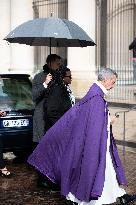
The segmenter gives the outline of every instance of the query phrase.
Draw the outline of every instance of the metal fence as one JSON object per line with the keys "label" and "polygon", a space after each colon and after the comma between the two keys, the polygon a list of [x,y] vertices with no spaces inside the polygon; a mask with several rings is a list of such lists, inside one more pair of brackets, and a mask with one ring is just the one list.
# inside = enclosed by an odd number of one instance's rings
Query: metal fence
{"label": "metal fence", "polygon": [[117,144],[119,144],[123,146],[123,155],[125,155],[126,149],[126,147],[129,147],[136,148],[136,141],[132,142],[130,141],[126,141],[126,114],[131,111],[134,110],[136,110],[136,106],[134,106],[129,109],[119,111],[115,113],[115,116],[118,117],[121,115],[119,114],[123,114],[123,136],[122,140],[117,140]]}
{"label": "metal fence", "polygon": [[[33,0],[33,8],[34,18],[47,18],[52,16],[55,17],[63,18],[67,19],[68,13],[68,0]],[[45,63],[46,58],[49,53],[50,53],[49,48],[50,47],[42,46],[40,47],[35,47],[34,54],[35,67],[35,71],[36,71],[42,68],[42,67]],[[67,48],[58,48],[52,47],[51,52],[60,55],[64,60],[67,59]]]}
{"label": "metal fence", "polygon": [[99,71],[100,67],[103,66],[114,68],[117,72],[119,76],[118,81],[118,85],[131,85],[136,84],[136,79],[134,78],[136,70],[136,66],[132,65],[134,64],[133,55],[133,51],[128,49],[130,44],[133,40],[135,36],[136,32],[135,22],[136,16],[136,0],[96,0],[96,42],[97,46],[96,51],[96,61],[97,71]]}

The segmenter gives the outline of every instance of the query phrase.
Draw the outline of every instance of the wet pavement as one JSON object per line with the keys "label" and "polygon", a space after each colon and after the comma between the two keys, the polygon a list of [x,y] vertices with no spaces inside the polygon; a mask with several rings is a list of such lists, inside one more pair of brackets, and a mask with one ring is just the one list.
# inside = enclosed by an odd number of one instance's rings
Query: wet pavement
{"label": "wet pavement", "polygon": [[51,205],[59,205],[57,204],[63,205],[65,200],[61,197],[59,192],[52,192],[44,188],[38,188],[37,185],[37,174],[32,167],[31,168],[28,164],[15,159],[13,160],[6,161],[7,163],[7,168],[13,173],[12,177],[7,179],[2,177],[0,177],[0,205]]}
{"label": "wet pavement", "polygon": [[[14,175],[12,177],[8,179],[0,177],[0,205],[64,205],[66,204],[64,198],[61,196],[59,191],[51,191],[47,189],[37,187],[37,174],[35,170],[30,166],[26,163],[18,161],[17,158],[13,158],[15,159],[6,160],[7,166],[11,171]],[[128,186],[126,189],[127,193],[131,194],[135,194],[136,192],[136,153],[134,152],[126,151],[126,152],[125,156],[122,155],[122,151],[119,146],[119,152],[125,168],[127,179],[128,177]]]}

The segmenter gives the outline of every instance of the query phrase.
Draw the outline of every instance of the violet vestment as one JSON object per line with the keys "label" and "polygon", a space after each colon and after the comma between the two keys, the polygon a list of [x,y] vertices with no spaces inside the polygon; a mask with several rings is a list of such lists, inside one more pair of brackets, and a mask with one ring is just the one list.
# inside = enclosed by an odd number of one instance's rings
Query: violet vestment
{"label": "violet vestment", "polygon": [[[83,99],[68,111],[57,121],[53,127],[49,129],[41,140],[39,144],[31,155],[28,159],[28,163],[32,165],[41,172],[45,175],[49,177],[52,181],[59,184],[61,188],[61,193],[66,197],[70,191],[78,200],[89,202],[93,198],[98,198],[102,193],[105,177],[106,154],[107,138],[108,134],[107,132],[108,110],[106,102],[104,99],[104,94],[97,84],[93,84],[93,85]],[[121,162],[119,158],[118,153],[115,142],[111,131],[111,139],[110,151],[117,177],[118,183],[124,185],[128,184],[127,183]]]}

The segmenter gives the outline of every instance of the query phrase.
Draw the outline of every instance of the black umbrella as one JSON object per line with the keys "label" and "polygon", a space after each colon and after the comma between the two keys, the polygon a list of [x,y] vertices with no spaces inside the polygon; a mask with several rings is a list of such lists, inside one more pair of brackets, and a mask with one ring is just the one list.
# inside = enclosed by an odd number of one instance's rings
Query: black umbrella
{"label": "black umbrella", "polygon": [[[87,34],[83,29],[73,22],[65,19],[50,17],[48,18],[39,18],[32,20],[26,22],[20,25],[10,32],[4,39],[11,43],[17,43],[24,44],[32,46],[49,46],[50,48],[51,49],[51,47],[81,47],[92,46],[96,45],[94,42]],[[51,54],[51,50],[50,51]]]}

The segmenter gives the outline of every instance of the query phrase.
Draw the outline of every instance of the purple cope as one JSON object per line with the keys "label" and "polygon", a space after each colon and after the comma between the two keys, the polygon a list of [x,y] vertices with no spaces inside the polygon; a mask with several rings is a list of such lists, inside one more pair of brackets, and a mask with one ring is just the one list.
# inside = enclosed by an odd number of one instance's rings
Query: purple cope
{"label": "purple cope", "polygon": [[[107,130],[108,116],[108,109],[106,101],[104,99],[104,94],[100,87],[94,83],[86,95],[60,118],[46,133],[42,138],[40,142],[28,159],[28,163],[35,167],[35,168],[48,177],[51,181],[60,185],[61,189],[61,195],[67,196],[70,191],[75,197],[81,201],[89,202],[92,199],[97,198],[101,196],[104,184],[105,177],[106,155],[107,140],[108,134]],[[118,153],[114,138],[111,130],[110,141],[110,151],[118,182],[121,185],[127,185],[127,181],[124,172]]]}

